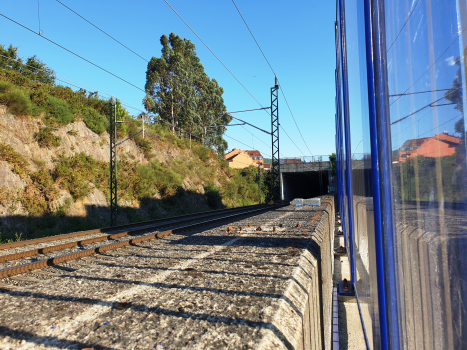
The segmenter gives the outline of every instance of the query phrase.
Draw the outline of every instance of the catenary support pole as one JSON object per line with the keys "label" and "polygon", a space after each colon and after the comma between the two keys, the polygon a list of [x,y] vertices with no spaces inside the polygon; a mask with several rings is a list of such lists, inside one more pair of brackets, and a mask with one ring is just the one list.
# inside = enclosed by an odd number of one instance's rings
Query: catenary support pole
{"label": "catenary support pole", "polygon": [[278,204],[281,200],[281,196],[280,191],[281,187],[280,178],[280,169],[279,146],[279,127],[278,98],[278,89],[279,89],[277,77],[275,79],[275,85],[271,89],[271,126],[272,148],[272,161],[271,168],[272,192],[272,196],[274,205]]}
{"label": "catenary support pole", "polygon": [[117,139],[116,118],[116,104],[111,100],[109,104],[110,112],[110,133],[109,131],[110,139],[110,203],[110,216],[111,226],[116,226],[117,222],[117,152],[116,143]]}

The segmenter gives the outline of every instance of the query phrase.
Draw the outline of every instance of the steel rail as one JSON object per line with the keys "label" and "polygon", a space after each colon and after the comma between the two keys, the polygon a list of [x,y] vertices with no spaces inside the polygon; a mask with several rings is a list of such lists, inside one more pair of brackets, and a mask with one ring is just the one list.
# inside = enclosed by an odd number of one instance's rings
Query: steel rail
{"label": "steel rail", "polygon": [[116,231],[128,228],[143,226],[149,225],[157,223],[162,223],[166,221],[173,220],[184,219],[190,217],[200,216],[204,216],[216,213],[239,210],[259,206],[257,205],[252,205],[250,206],[222,209],[212,211],[197,213],[190,214],[182,216],[165,218],[161,219],[157,219],[135,223],[127,224],[118,226],[80,231],[66,234],[51,236],[16,242],[6,243],[0,245],[0,250],[22,247],[28,245],[32,245],[40,243],[48,242],[66,239],[81,236],[89,235],[97,233],[104,233],[112,231]]}
{"label": "steel rail", "polygon": [[[142,228],[113,234],[81,240],[40,248],[0,256],[0,263],[16,260],[41,254],[46,254],[55,251],[69,249],[74,247],[87,245],[109,240],[116,239],[130,235],[135,235],[149,231],[159,230],[173,226],[175,226],[192,221],[215,216],[222,215],[224,212],[214,214],[211,212],[206,213],[208,214],[198,217],[186,217],[181,220],[175,222],[171,221],[166,223],[153,225],[154,226],[146,226]],[[229,212],[244,211],[246,207],[241,207],[234,210],[230,209]],[[261,207],[265,207],[263,204]]]}
{"label": "steel rail", "polygon": [[162,238],[172,234],[190,230],[200,227],[213,224],[245,215],[268,210],[273,208],[270,206],[263,207],[259,208],[256,208],[241,212],[192,224],[189,224],[181,227],[166,231],[138,237],[125,241],[115,243],[86,250],[83,251],[50,258],[5,269],[0,270],[0,278],[4,278],[35,270],[70,261],[95,254],[103,253],[107,251],[121,248],[127,246],[158,238]]}

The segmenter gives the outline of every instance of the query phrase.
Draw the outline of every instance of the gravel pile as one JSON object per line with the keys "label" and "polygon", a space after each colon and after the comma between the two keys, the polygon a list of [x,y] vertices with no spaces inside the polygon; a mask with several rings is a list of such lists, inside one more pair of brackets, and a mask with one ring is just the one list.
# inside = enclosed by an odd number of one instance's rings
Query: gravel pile
{"label": "gravel pile", "polygon": [[290,206],[257,215],[211,229],[174,235],[56,266],[11,278],[0,286],[0,348],[25,349],[181,349],[217,349],[221,348],[244,349],[276,349],[297,348],[302,325],[302,320],[312,276],[316,275],[317,268],[315,235],[317,227],[328,225],[325,213],[332,206],[332,197],[321,197],[326,206],[297,208]]}

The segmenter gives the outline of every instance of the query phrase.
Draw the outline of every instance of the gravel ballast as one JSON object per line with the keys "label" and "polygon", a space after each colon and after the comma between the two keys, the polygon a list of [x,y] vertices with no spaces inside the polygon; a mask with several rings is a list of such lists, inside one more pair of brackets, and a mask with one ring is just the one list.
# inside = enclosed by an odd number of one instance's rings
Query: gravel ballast
{"label": "gravel ballast", "polygon": [[[284,207],[246,218],[214,228],[177,234],[40,270],[6,279],[0,285],[0,349],[216,349],[302,349],[310,344],[319,345],[331,338],[327,317],[332,289],[332,255],[334,223],[333,197],[323,195],[321,207]],[[323,251],[327,258],[322,260]]]}

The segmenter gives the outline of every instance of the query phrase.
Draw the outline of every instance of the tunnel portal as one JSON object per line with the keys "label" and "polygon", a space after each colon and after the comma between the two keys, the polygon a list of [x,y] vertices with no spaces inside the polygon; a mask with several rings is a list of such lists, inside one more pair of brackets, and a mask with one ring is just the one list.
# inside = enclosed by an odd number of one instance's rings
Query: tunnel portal
{"label": "tunnel portal", "polygon": [[310,198],[326,194],[328,193],[329,185],[328,170],[321,171],[323,185],[322,187],[323,193],[320,193],[319,171],[298,172],[282,172],[282,193],[284,201],[290,201],[296,198]]}

